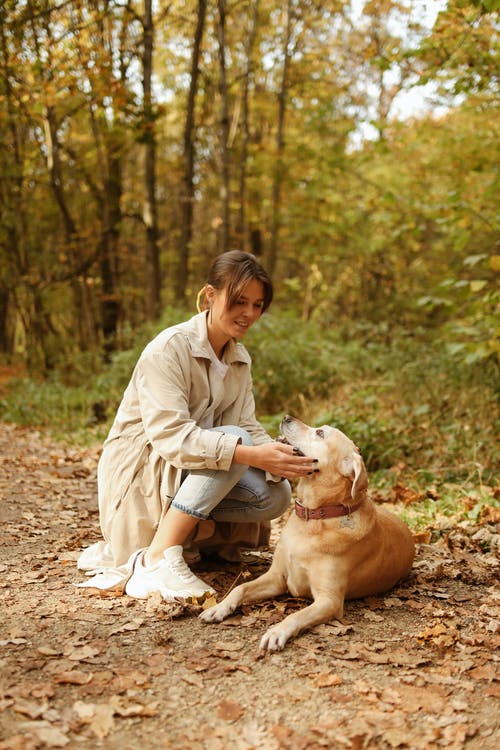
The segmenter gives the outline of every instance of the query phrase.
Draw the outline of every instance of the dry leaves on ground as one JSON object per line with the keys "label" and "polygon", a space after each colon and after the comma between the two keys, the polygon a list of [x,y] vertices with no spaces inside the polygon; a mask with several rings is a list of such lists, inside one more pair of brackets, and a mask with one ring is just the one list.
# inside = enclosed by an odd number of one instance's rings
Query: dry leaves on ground
{"label": "dry leaves on ground", "polygon": [[[450,524],[450,528],[422,536],[412,575],[387,595],[347,603],[345,621],[322,625],[296,639],[284,652],[257,659],[258,642],[265,629],[305,603],[290,596],[241,609],[220,626],[206,626],[197,619],[198,606],[165,604],[156,596],[143,603],[118,594],[100,596],[73,586],[80,578],[74,565],[80,549],[99,537],[95,477],[99,448],[79,451],[54,445],[41,432],[0,424],[0,507],[1,511],[0,586],[3,620],[0,636],[0,750],[43,750],[47,748],[104,747],[108,750],[131,750],[136,747],[217,750],[300,750],[381,748],[495,750],[499,744],[498,723],[500,692],[498,673],[500,594],[498,587],[498,518],[493,507],[485,510],[479,524]],[[255,576],[268,567],[270,553],[247,554],[242,565],[205,560],[201,573],[221,595],[237,580]],[[402,502],[415,502],[402,486],[396,489]],[[280,524],[272,530],[275,542]]]}

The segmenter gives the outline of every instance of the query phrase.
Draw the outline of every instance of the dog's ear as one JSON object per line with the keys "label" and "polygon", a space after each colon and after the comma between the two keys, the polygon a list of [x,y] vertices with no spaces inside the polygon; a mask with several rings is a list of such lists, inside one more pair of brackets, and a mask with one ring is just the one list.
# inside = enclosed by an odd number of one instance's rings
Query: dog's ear
{"label": "dog's ear", "polygon": [[351,471],[354,475],[351,491],[351,495],[354,501],[357,501],[366,490],[368,486],[368,478],[365,466],[361,455],[357,452],[353,452],[350,458],[351,467]]}

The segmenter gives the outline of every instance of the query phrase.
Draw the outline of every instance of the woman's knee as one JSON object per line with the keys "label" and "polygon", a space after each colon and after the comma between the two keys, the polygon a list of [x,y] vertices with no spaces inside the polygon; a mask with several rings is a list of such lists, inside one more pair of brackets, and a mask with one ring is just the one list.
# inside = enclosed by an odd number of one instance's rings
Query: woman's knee
{"label": "woman's knee", "polygon": [[255,520],[269,521],[279,517],[288,510],[291,499],[291,489],[288,480],[283,480],[278,483],[266,482],[265,490],[260,495],[260,502],[257,502],[255,508],[257,518]]}
{"label": "woman's knee", "polygon": [[270,518],[277,518],[287,511],[290,505],[291,499],[291,489],[290,484],[287,480],[283,480],[278,483],[269,484],[270,504],[270,509],[273,514]]}
{"label": "woman's knee", "polygon": [[217,427],[213,428],[214,430],[238,436],[240,439],[242,444],[246,446],[250,446],[254,444],[251,436],[249,432],[243,428],[235,425],[222,425]]}

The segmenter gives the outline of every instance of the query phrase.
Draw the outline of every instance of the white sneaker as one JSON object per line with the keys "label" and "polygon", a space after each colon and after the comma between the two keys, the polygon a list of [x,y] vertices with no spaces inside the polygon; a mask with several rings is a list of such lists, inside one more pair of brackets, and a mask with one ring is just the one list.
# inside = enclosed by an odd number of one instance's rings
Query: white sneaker
{"label": "white sneaker", "polygon": [[144,566],[143,561],[144,555],[139,555],[135,562],[134,570],[125,588],[125,593],[134,598],[144,599],[154,592],[159,592],[164,600],[171,601],[178,599],[187,599],[191,598],[202,599],[208,594],[215,594],[215,590],[192,572],[186,563],[183,556],[183,549],[181,545],[177,545],[164,550],[163,559],[151,566]]}

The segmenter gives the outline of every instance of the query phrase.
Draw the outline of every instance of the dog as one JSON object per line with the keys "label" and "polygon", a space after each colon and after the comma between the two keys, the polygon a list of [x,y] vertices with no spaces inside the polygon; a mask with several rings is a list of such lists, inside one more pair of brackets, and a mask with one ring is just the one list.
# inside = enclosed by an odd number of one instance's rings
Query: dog
{"label": "dog", "polygon": [[289,591],[293,596],[313,600],[310,605],[291,614],[268,630],[261,639],[259,647],[260,654],[282,650],[290,639],[316,625],[343,617],[344,599],[355,599],[386,592],[411,571],[415,551],[412,533],[402,520],[376,505],[367,495],[368,480],[364,462],[356,445],[341,431],[328,425],[314,428],[287,414],[280,424],[281,440],[290,444],[303,454],[317,459],[318,470],[298,481],[295,506],[280,536],[269,570],[258,578],[237,586],[219,603],[203,612],[199,618],[206,623],[218,623],[228,617],[242,604],[276,597]]}

